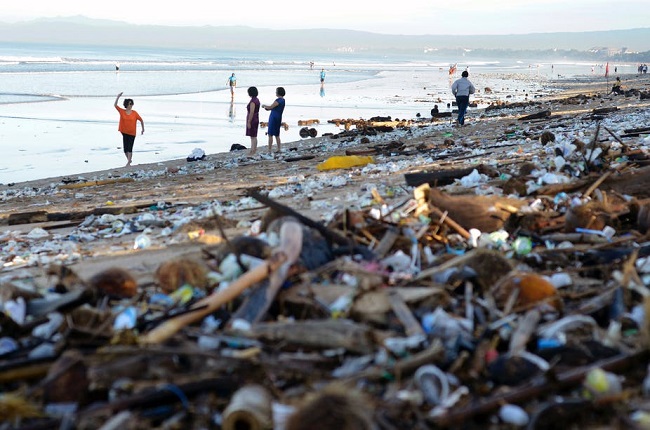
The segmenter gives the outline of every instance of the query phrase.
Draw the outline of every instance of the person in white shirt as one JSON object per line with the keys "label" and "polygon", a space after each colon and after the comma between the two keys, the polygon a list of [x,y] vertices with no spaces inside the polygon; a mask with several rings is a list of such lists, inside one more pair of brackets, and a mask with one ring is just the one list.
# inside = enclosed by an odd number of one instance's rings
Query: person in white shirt
{"label": "person in white shirt", "polygon": [[475,88],[468,78],[469,74],[467,71],[463,71],[460,78],[453,83],[451,88],[456,100],[458,108],[458,117],[457,122],[460,126],[464,125],[467,108],[469,104],[469,95],[475,93]]}

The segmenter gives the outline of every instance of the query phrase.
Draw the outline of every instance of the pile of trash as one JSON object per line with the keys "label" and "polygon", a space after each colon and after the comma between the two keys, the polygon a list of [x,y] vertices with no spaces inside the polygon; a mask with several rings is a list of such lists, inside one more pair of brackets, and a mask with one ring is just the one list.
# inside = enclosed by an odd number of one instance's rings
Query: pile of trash
{"label": "pile of trash", "polygon": [[[627,428],[650,428],[650,378],[647,365],[650,354],[650,242],[649,167],[645,167],[647,138],[642,130],[633,144],[623,141],[621,130],[608,123],[569,140],[560,121],[537,136],[543,156],[532,163],[407,172],[403,191],[387,195],[372,187],[369,204],[337,211],[325,221],[310,218],[276,199],[289,192],[250,189],[240,207],[265,207],[264,216],[246,226],[246,234],[227,237],[228,209],[210,204],[190,208],[172,207],[163,202],[127,216],[88,215],[64,241],[36,228],[24,236],[1,235],[4,270],[0,288],[0,429],[74,428],[78,429],[153,428],[298,429],[553,428],[558,422],[581,429],[604,425]],[[133,255],[150,262],[150,281],[105,258],[104,268],[84,277],[69,264],[84,260],[84,242],[119,240],[126,236],[133,240]],[[196,240],[160,262],[152,233],[169,239],[168,247]],[[41,265],[49,283],[13,276],[10,268]],[[376,159],[336,159],[334,167],[373,172]],[[34,253],[34,240],[46,251]],[[195,241],[213,234],[217,241]]]}

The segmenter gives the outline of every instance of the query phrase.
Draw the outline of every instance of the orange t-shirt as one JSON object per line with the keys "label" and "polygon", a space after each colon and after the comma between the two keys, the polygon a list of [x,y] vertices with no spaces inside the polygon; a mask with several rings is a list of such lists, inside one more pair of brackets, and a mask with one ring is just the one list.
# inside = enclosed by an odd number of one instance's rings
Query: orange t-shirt
{"label": "orange t-shirt", "polygon": [[136,136],[137,134],[137,129],[136,124],[138,120],[142,122],[142,119],[136,110],[132,110],[130,114],[127,114],[125,109],[115,106],[118,111],[120,115],[120,118],[118,130],[119,131],[125,134]]}

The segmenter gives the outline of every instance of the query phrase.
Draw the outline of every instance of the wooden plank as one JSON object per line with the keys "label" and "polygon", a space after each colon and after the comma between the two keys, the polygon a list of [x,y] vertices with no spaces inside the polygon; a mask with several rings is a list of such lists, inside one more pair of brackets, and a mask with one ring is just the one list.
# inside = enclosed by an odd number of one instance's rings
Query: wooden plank
{"label": "wooden plank", "polygon": [[77,226],[81,222],[77,221],[47,221],[45,222],[31,223],[25,224],[21,224],[5,226],[0,226],[0,233],[4,233],[10,231],[17,231],[21,233],[27,233],[32,230],[36,228],[41,228],[45,230],[54,230],[64,228]]}
{"label": "wooden plank", "polygon": [[404,327],[405,331],[408,336],[420,335],[425,336],[425,333],[422,327],[418,321],[414,316],[402,297],[396,291],[392,291],[388,296],[392,311],[393,311]]}

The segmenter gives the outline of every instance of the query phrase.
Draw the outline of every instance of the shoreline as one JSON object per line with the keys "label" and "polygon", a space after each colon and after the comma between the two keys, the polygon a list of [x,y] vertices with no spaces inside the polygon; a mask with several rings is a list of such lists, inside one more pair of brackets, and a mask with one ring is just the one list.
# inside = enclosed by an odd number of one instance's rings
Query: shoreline
{"label": "shoreline", "polygon": [[[0,166],[0,184],[15,183],[37,179],[46,171],[48,177],[70,176],[117,168],[122,165],[121,140],[116,130],[112,98],[75,97],[52,104],[23,104],[0,107],[1,130],[0,139],[13,143]],[[403,118],[426,117],[435,103],[443,110],[453,101],[448,87],[449,79],[446,71],[423,69],[411,73],[403,70],[387,70],[372,80],[325,84],[326,96],[320,97],[317,84],[292,86],[285,122],[290,126],[284,133],[284,141],[300,141],[298,120],[319,119],[321,124],[315,127],[319,134],[340,132],[338,128],[326,121],[335,118],[368,118],[374,116],[389,116]],[[136,139],[134,161],[143,165],[187,157],[193,149],[199,148],[210,154],[226,152],[233,143],[250,146],[244,135],[245,89],[241,87],[233,105],[226,90],[196,94],[136,98],[136,106],[147,124],[147,132]],[[552,97],[557,93],[557,88],[572,83],[550,80],[543,76],[502,73],[476,73],[474,83],[479,91],[474,100],[482,108],[494,102],[515,102]],[[260,87],[261,100],[267,101],[270,88]],[[492,94],[482,93],[485,87],[493,88]]]}
{"label": "shoreline", "polygon": [[[243,151],[206,153],[206,159],[193,165],[182,158],[173,158],[168,160],[137,164],[128,167],[119,167],[96,170],[89,170],[78,174],[64,175],[57,175],[50,177],[25,181],[0,183],[0,191],[25,187],[44,187],[52,183],[59,183],[66,179],[73,180],[100,180],[132,174],[138,176],[146,175],[146,172],[159,172],[166,169],[187,167],[189,171],[203,170],[199,166],[208,162],[214,162],[227,163],[232,160],[239,160]],[[549,101],[565,99],[580,94],[590,96],[595,94],[600,95],[604,93],[608,80],[614,80],[601,76],[579,76],[568,79],[548,80],[546,86],[561,89],[544,96],[533,96],[529,99],[530,103],[544,103]],[[296,151],[302,148],[317,145],[322,142],[326,143],[331,140],[330,136],[319,136],[317,137],[283,142],[284,154]],[[646,92],[649,85],[650,78],[640,75],[619,75],[628,85],[633,81],[638,81],[642,91],[644,85]],[[258,159],[260,154],[265,154],[267,147],[263,133],[258,146]],[[485,108],[470,110],[470,117],[480,116],[485,113]],[[481,100],[486,94],[478,94],[474,96],[472,101]],[[412,118],[413,121],[426,122],[427,116],[420,118]],[[521,104],[527,102],[509,102],[506,96],[506,104]],[[293,125],[291,127],[302,127]],[[260,129],[262,134],[264,129]],[[204,165],[203,169],[207,169]]]}
{"label": "shoreline", "polygon": [[[568,182],[577,179],[557,166],[558,151],[576,143],[594,141],[601,123],[612,132],[598,136],[614,146],[618,136],[635,153],[650,154],[650,135],[622,138],[624,129],[650,124],[650,100],[593,93],[594,84],[573,86],[559,96],[471,114],[465,127],[454,127],[447,121],[424,121],[385,132],[371,130],[283,143],[287,150],[278,158],[259,156],[251,158],[235,153],[210,154],[203,161],[172,161],[87,173],[87,182],[62,183],[64,176],[0,187],[0,236],[2,277],[9,300],[24,293],[27,304],[42,302],[33,291],[56,301],[65,295],[50,292],[54,283],[68,291],[101,291],[103,299],[62,311],[65,315],[56,351],[37,360],[41,373],[17,374],[15,382],[70,394],[93,392],[96,403],[88,406],[86,393],[75,398],[78,408],[66,420],[86,420],[88,429],[115,418],[114,406],[138,398],[163,379],[183,392],[183,407],[198,405],[186,421],[212,420],[230,394],[215,395],[213,382],[198,394],[183,387],[236,373],[233,391],[252,381],[272,388],[273,405],[292,407],[307,393],[319,393],[322,386],[353,381],[373,402],[373,409],[403,425],[405,413],[442,425],[477,420],[477,429],[489,420],[495,428],[503,428],[496,413],[503,404],[503,387],[518,396],[531,378],[544,378],[543,366],[530,361],[532,370],[507,372],[516,381],[509,383],[487,363],[488,346],[504,366],[521,368],[518,353],[511,354],[515,335],[528,336],[521,327],[538,315],[530,334],[563,317],[609,311],[616,290],[625,290],[613,270],[644,276],[636,271],[636,249],[626,261],[617,251],[648,237],[629,234],[595,240],[551,236],[545,229],[517,224],[503,244],[476,245],[442,220],[460,221],[459,213],[470,214],[468,224],[491,221],[495,205],[480,206],[481,198],[494,198],[522,215],[540,214],[557,221],[554,204],[533,210],[536,201],[554,202],[555,192],[541,197],[525,187],[548,185],[561,176]],[[142,323],[125,328],[123,319],[131,308],[137,317],[173,320],[172,311],[152,299],[155,293],[174,291],[178,286],[165,289],[157,270],[165,263],[191,260],[216,268],[225,240],[247,235],[267,239],[271,230],[262,227],[272,215],[268,207],[249,195],[252,189],[267,197],[377,253],[373,261],[355,261],[348,250],[311,270],[302,267],[272,299],[273,305],[247,333],[228,328],[245,304],[243,292],[222,314],[226,324],[211,322],[177,332],[172,342],[149,341],[154,330]],[[644,341],[629,315],[645,302],[630,292],[620,303],[624,331],[606,330],[595,322],[581,330],[556,328],[569,346],[595,352],[607,341],[607,353],[580,355],[578,365],[572,349],[544,355],[528,341],[521,348],[544,364],[546,359],[565,383],[555,397],[579,398],[577,371],[608,365],[615,358],[635,359],[617,367],[632,395],[608,408],[620,418],[638,408],[632,400],[641,390],[639,375],[646,373],[645,361],[629,352]],[[440,189],[450,196],[463,198],[455,214],[432,211],[432,193],[423,206],[413,186],[405,184],[405,173],[474,169],[471,173]],[[448,385],[460,395],[451,406],[438,406],[444,415],[426,415],[433,405],[416,399],[425,392],[416,381],[424,362],[456,376]],[[503,296],[519,299],[510,286],[519,284],[522,271],[529,271],[539,285],[552,275],[562,275],[552,295],[532,303],[506,304],[491,291],[501,285]],[[373,154],[374,162],[350,169],[319,170],[316,165],[332,156],[358,152]],[[556,383],[545,379],[548,389],[543,394],[514,399],[528,418],[545,412]],[[25,342],[20,351],[7,353],[3,362],[25,366],[34,363],[24,356],[50,342]],[[77,279],[90,280],[102,272],[109,287],[134,293],[110,301],[99,283],[90,287]],[[127,403],[125,423],[147,427],[141,404]],[[468,321],[471,331],[458,324],[448,331],[424,319],[441,311],[446,321]],[[608,253],[616,246],[611,267],[585,257],[585,249]],[[106,392],[125,386],[125,379],[135,387],[114,400]],[[529,254],[520,255],[514,238],[530,240]],[[613,418],[585,413],[583,420],[613,423]],[[615,169],[585,175],[591,185]],[[315,235],[306,254],[319,254],[321,245]],[[133,277],[133,285],[112,278],[123,271]],[[339,303],[348,296],[352,303],[336,318]],[[43,400],[44,418],[60,420],[44,406],[56,400]],[[565,304],[566,313],[557,311],[549,297]],[[527,121],[521,118],[548,110],[551,114]],[[643,92],[650,92],[650,77],[640,80]],[[543,144],[545,131],[554,135],[554,144]],[[207,292],[198,282],[189,282],[193,291]],[[635,171],[634,161],[625,162],[622,170]],[[429,212],[419,215],[413,207],[429,206]],[[478,382],[484,389],[459,391]],[[567,199],[586,196],[567,190]],[[415,256],[422,256],[416,271],[412,266]],[[176,281],[186,281],[180,267]],[[522,182],[505,190],[509,180]],[[581,259],[594,267],[587,273]],[[80,382],[70,391],[69,379]],[[472,409],[480,401],[488,409]],[[179,403],[175,391],[169,404]],[[31,336],[27,329],[15,338]],[[617,194],[603,191],[612,200]]]}

